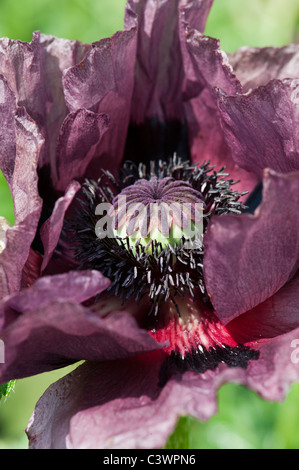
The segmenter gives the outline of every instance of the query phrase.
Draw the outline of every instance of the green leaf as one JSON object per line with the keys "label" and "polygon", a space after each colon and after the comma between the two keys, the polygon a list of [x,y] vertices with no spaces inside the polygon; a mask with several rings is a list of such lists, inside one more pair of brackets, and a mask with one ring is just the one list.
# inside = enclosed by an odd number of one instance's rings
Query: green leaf
{"label": "green leaf", "polygon": [[14,224],[14,211],[13,200],[7,183],[2,172],[0,170],[0,216],[5,217],[8,222],[12,225]]}
{"label": "green leaf", "polygon": [[166,444],[165,449],[190,449],[190,439],[192,431],[192,427],[194,419],[190,417],[181,417],[178,421],[176,428],[173,434],[169,438]]}
{"label": "green leaf", "polygon": [[0,385],[0,400],[3,398],[7,398],[10,393],[14,388],[16,381],[17,380],[12,380],[4,384]]}

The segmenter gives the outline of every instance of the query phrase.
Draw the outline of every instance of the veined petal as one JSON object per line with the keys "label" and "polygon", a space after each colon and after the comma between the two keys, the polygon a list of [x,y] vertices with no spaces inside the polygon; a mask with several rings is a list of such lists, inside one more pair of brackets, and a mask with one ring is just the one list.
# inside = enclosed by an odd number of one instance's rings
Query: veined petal
{"label": "veined petal", "polygon": [[138,328],[137,324],[132,315],[126,313],[125,307],[121,307],[114,311],[111,305],[106,312],[107,317],[103,318],[89,307],[83,306],[78,303],[86,300],[99,294],[109,286],[109,280],[96,271],[78,271],[54,276],[46,276],[38,280],[31,288],[24,290],[19,294],[9,297],[2,302],[0,318],[1,324],[1,337],[5,345],[5,363],[0,365],[0,382],[4,383],[13,378],[20,378],[55,369],[81,360],[98,361],[109,361],[163,348],[163,344],[158,344],[148,334],[145,330]]}
{"label": "veined petal", "polygon": [[299,133],[298,129],[299,119],[299,79],[285,79],[283,80],[272,80],[266,86],[261,86],[246,94],[241,94],[230,96],[223,93],[219,94],[221,114],[223,118],[226,141],[230,148],[234,159],[238,165],[246,170],[254,173],[261,179],[264,168],[270,168],[278,172],[285,173],[299,170]]}
{"label": "veined petal", "polygon": [[[66,301],[83,302],[106,289],[111,282],[99,272],[90,270],[91,271],[71,271],[68,273],[51,276],[46,276],[39,278],[29,289],[24,289],[20,292],[2,300],[1,305],[1,324],[7,326],[19,316],[29,311],[44,307],[53,302],[53,299],[60,301]],[[13,310],[15,314],[12,315]]]}
{"label": "veined petal", "polygon": [[147,119],[154,118],[161,122],[177,119],[181,116],[181,85],[183,74],[181,57],[179,53],[174,54],[170,51],[179,49],[178,24],[178,12],[179,0],[170,1],[153,1],[143,0],[137,2],[133,0],[128,2],[126,9],[126,25],[131,24],[133,11],[136,16],[135,22],[138,26],[138,39],[137,58],[135,68],[135,84],[132,105],[131,120],[137,124],[141,124]]}
{"label": "veined petal", "polygon": [[17,108],[16,100],[4,77],[0,75],[0,129],[1,135],[0,166],[9,186],[14,201],[15,223],[14,227],[7,229],[5,247],[0,256],[0,298],[19,289],[21,281],[22,271],[28,257],[31,243],[34,237],[41,210],[41,200],[38,193],[36,168],[41,149],[44,142],[36,125],[23,108]]}
{"label": "veined petal", "polygon": [[103,448],[107,449],[124,448],[160,448],[164,446],[167,438],[174,429],[178,417],[186,414],[203,420],[207,419],[216,412],[216,391],[219,386],[230,381],[243,384],[258,392],[263,397],[270,400],[283,400],[291,383],[298,379],[299,330],[295,329],[292,333],[280,336],[268,343],[255,343],[261,355],[259,361],[252,361],[246,370],[241,368],[229,368],[222,364],[214,371],[209,371],[199,376],[189,372],[179,378],[175,377],[162,389],[157,386],[158,374],[162,358],[161,353],[157,352],[110,363],[87,363],[50,386],[38,402],[27,429],[30,448]]}
{"label": "veined petal", "polygon": [[67,113],[62,88],[62,70],[80,62],[91,46],[75,41],[61,39],[35,32],[30,43],[11,40],[4,38],[0,40],[0,72],[4,75],[16,97],[19,106],[24,106],[28,114],[37,124],[43,136],[46,140],[39,162],[40,167],[47,164],[55,163],[55,142],[59,128]]}
{"label": "veined petal", "polygon": [[251,309],[273,295],[293,276],[298,268],[299,246],[299,219],[298,215],[299,193],[299,174],[280,175],[268,170],[265,175],[262,205],[256,211],[254,215],[244,214],[239,216],[229,215],[214,217],[211,222],[204,240],[205,249],[204,264],[204,274],[207,290],[217,313],[222,322],[226,323],[239,315]]}
{"label": "veined petal", "polygon": [[[169,434],[174,430],[178,417],[187,414],[206,419],[216,412],[215,388],[210,377],[200,379],[190,374],[182,381],[172,380],[162,390],[157,384],[161,354],[157,352],[125,360],[102,363],[86,363],[59,381],[49,387],[38,403],[27,430],[31,448],[100,448],[111,449],[120,448],[125,449],[163,447]],[[49,416],[49,408],[53,412]]]}
{"label": "veined petal", "polygon": [[115,169],[120,163],[123,153],[129,120],[131,101],[134,83],[134,71],[136,44],[136,31],[133,27],[131,30],[116,33],[110,38],[94,43],[92,49],[81,63],[64,71],[63,83],[65,96],[69,109],[73,111],[84,108],[99,114],[103,113],[107,114],[110,120],[110,126],[94,153],[93,161],[86,174],[92,176],[99,175],[99,168]]}
{"label": "veined petal", "polygon": [[227,324],[227,329],[236,341],[242,343],[262,339],[273,338],[282,334],[286,333],[299,327],[299,273],[297,273],[294,278],[286,283],[279,291],[269,298],[252,309],[239,316]]}
{"label": "veined petal", "polygon": [[252,361],[246,370],[242,370],[226,369],[219,378],[219,386],[229,381],[240,383],[250,388],[258,393],[262,398],[273,401],[281,401],[285,398],[290,386],[293,382],[298,381],[299,375],[299,369],[298,365],[299,359],[299,329],[298,328],[288,333],[276,337],[265,342],[261,341],[256,346],[260,353],[258,361]]}
{"label": "veined petal", "polygon": [[103,136],[107,130],[109,124],[109,120],[107,116],[103,114],[98,114],[84,109],[80,109],[69,114],[65,119],[61,127],[57,141],[55,174],[53,170],[54,185],[58,191],[64,191],[72,179],[82,179],[90,162],[98,155],[96,154],[99,143],[102,142]]}
{"label": "veined petal", "polygon": [[213,88],[220,86],[231,94],[242,91],[241,85],[233,73],[226,56],[219,48],[219,41],[202,35],[208,11],[211,6],[212,1],[188,1],[184,0],[166,1],[136,1],[132,0],[127,3],[126,18],[126,26],[138,25],[138,41],[134,91],[132,103],[131,119],[125,155],[129,158],[139,159],[140,148],[143,148],[144,160],[154,159],[156,155],[162,155],[166,158],[176,153],[184,159],[190,159],[190,153],[193,162],[209,160],[218,167],[225,165],[233,180],[242,180],[235,187],[241,191],[251,191],[259,179],[252,173],[242,170],[232,158],[230,149],[225,141],[221,125],[221,117],[218,110],[218,99]]}
{"label": "veined petal", "polygon": [[212,4],[212,0],[197,0],[193,1],[187,0],[160,1],[154,0],[129,0],[126,6],[125,27],[130,27],[134,25],[138,27],[138,37],[137,58],[135,72],[135,83],[131,120],[138,125],[143,123],[148,119],[156,118],[160,123],[177,120],[182,121],[183,87],[182,87],[185,71],[183,65],[183,58],[180,52],[180,36],[179,31],[182,21],[187,22],[189,26],[203,32],[207,16]]}
{"label": "veined petal", "polygon": [[294,78],[299,78],[299,44],[291,44],[280,48],[270,47],[259,48],[251,47],[242,47],[232,54],[228,54],[230,64],[233,68],[234,72],[242,84],[244,93],[254,88],[265,85],[271,80],[275,79]]}
{"label": "veined petal", "polygon": [[[249,170],[245,171],[238,166],[233,158],[230,147],[227,143],[222,128],[222,118],[218,109],[218,99],[215,93],[215,88],[220,86],[230,94],[234,95],[241,92],[241,85],[232,72],[227,56],[219,49],[219,41],[201,34],[197,31],[186,28],[181,28],[181,46],[183,53],[184,67],[186,71],[185,82],[184,113],[187,120],[191,155],[193,161],[204,160],[209,161],[217,167],[225,166],[225,170],[229,173],[231,178],[241,183],[236,184],[236,189],[240,191],[251,191],[255,186],[258,180],[255,174]],[[191,98],[187,99],[189,93]]]}
{"label": "veined petal", "polygon": [[46,267],[50,260],[58,243],[62,228],[65,214],[68,208],[76,194],[81,187],[79,183],[74,180],[69,186],[66,191],[65,195],[60,198],[56,201],[55,206],[51,215],[49,219],[45,222],[41,228],[41,239],[43,244],[44,250],[44,254],[41,268],[42,272]]}

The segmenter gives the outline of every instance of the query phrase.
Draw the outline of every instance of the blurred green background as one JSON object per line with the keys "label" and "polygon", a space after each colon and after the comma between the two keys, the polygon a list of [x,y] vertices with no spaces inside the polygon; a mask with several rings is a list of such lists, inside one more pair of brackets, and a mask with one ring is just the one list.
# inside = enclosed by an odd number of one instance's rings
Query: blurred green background
{"label": "blurred green background", "polygon": [[[190,418],[181,418],[176,432],[168,441],[168,448],[239,448],[243,449],[268,448],[299,448],[299,384],[294,384],[284,403],[272,403],[264,401],[251,391],[236,385],[228,384],[219,389],[219,413],[206,423],[202,423]],[[34,30],[70,39],[76,39],[86,42],[92,42],[109,35],[123,27],[123,15],[125,0],[0,0],[0,35],[29,42]],[[244,45],[259,46],[279,46],[299,40],[299,0],[215,0],[207,25],[206,34],[220,38],[222,50],[230,52]],[[27,441],[24,430],[31,415],[37,400],[49,384],[63,375],[67,371],[58,371],[18,381],[13,392],[0,402],[0,448],[27,448]],[[0,213],[13,223],[13,208],[9,192],[4,177],[0,173]]]}

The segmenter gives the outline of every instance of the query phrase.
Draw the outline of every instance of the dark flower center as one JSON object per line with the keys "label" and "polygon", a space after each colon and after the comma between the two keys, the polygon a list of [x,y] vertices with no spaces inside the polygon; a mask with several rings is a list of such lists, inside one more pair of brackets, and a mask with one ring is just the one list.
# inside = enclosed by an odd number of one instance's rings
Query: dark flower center
{"label": "dark flower center", "polygon": [[[78,208],[68,228],[73,234],[72,242],[76,257],[82,269],[98,269],[111,280],[110,292],[120,297],[124,301],[131,299],[138,301],[145,297],[149,300],[151,307],[150,312],[157,316],[160,304],[170,299],[177,306],[176,296],[184,296],[187,292],[192,298],[199,297],[208,303],[203,274],[203,248],[201,236],[206,230],[211,216],[232,213],[240,214],[244,208],[240,198],[244,194],[232,190],[233,182],[223,168],[217,171],[207,163],[197,166],[181,160],[175,156],[168,161],[151,162],[149,166],[126,162],[116,176],[103,170],[99,181],[87,180],[78,199]],[[104,204],[109,204],[104,218],[102,210],[96,210]]]}
{"label": "dark flower center", "polygon": [[220,215],[229,213],[240,214],[245,208],[240,199],[245,194],[233,190],[234,181],[229,179],[223,168],[217,171],[208,162],[198,166],[174,157],[167,161],[151,162],[149,166],[126,162],[116,176],[103,170],[99,181],[87,180],[77,200],[77,208],[68,225],[68,238],[72,237],[72,244],[80,269],[98,269],[112,281],[107,291],[125,302],[134,300],[140,304],[138,322],[159,342],[167,341],[170,346],[165,348],[166,359],[161,370],[160,385],[164,384],[172,374],[192,370],[203,372],[208,369],[215,369],[220,362],[233,366],[247,367],[249,359],[257,359],[259,353],[235,342],[228,331],[217,318],[205,287],[203,272],[204,247],[202,239],[212,215]]}

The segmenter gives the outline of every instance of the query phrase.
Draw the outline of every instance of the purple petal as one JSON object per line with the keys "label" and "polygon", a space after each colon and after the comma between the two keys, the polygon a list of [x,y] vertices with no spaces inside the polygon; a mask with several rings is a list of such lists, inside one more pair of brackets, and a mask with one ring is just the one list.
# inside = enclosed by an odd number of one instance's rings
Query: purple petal
{"label": "purple petal", "polygon": [[214,217],[211,222],[204,240],[205,249],[204,266],[204,273],[207,289],[218,316],[222,322],[226,323],[245,311],[249,310],[265,300],[279,290],[295,273],[298,267],[299,247],[299,218],[298,214],[299,194],[299,174],[279,175],[271,171],[265,175],[263,201],[254,215],[246,214],[238,216],[229,215]]}
{"label": "purple petal", "polygon": [[49,146],[40,162],[40,166],[44,164],[50,163],[51,169],[54,172],[52,177],[57,176],[55,172],[57,158],[55,145],[59,130],[68,112],[65,102],[62,84],[62,71],[80,62],[91,48],[91,46],[75,40],[68,40],[48,35],[40,34],[41,65],[41,82],[43,86],[46,99],[46,108],[44,111],[44,124],[46,127],[47,142]]}
{"label": "purple petal", "polygon": [[242,47],[232,54],[229,54],[229,61],[233,68],[234,72],[241,83],[243,87],[243,91],[246,92],[253,88],[267,84],[271,79],[298,78],[299,60],[299,44],[292,44],[280,48],[268,47],[262,48],[246,47]]}
{"label": "purple petal", "polygon": [[[219,42],[202,34],[208,12],[211,6],[212,1],[190,1],[178,0],[170,2],[137,1],[132,0],[127,3],[126,19],[125,23],[127,27],[138,24],[138,40],[136,70],[136,80],[132,102],[131,121],[134,126],[143,124],[153,127],[156,122],[168,125],[179,122],[183,125],[187,125],[192,161],[209,161],[218,167],[224,166],[234,180],[242,180],[235,188],[241,191],[249,191],[254,188],[257,182],[257,176],[240,169],[236,164],[226,143],[222,129],[222,120],[218,108],[218,98],[213,88],[220,86],[230,94],[243,91],[233,72],[226,56],[219,48]],[[142,135],[141,142],[146,141]]]}
{"label": "purple petal", "polygon": [[105,311],[108,318],[101,318],[98,313],[75,302],[81,302],[100,293],[108,287],[109,281],[97,271],[78,271],[65,274],[41,278],[29,289],[23,291],[18,295],[10,297],[1,304],[0,318],[2,327],[1,337],[5,345],[5,364],[0,364],[0,378],[1,384],[13,378],[20,378],[65,366],[74,362],[82,360],[101,361],[118,359],[162,348],[164,344],[157,344],[144,329],[139,329],[133,316],[125,312],[124,306],[113,311],[113,305]]}
{"label": "purple petal", "polygon": [[42,256],[31,248],[30,247],[29,255],[22,272],[22,276],[21,287],[22,289],[26,288],[31,287],[34,282],[39,278],[41,274]]}
{"label": "purple petal", "polygon": [[41,270],[42,271],[46,268],[55,249],[58,243],[62,228],[65,214],[68,208],[76,194],[81,187],[79,183],[74,181],[70,185],[67,189],[65,195],[57,200],[54,207],[51,217],[42,225],[40,233],[44,249],[44,255]]}
{"label": "purple petal", "polygon": [[233,156],[237,164],[246,170],[254,172],[261,178],[263,169],[268,167],[282,173],[292,172],[299,169],[299,133],[298,129],[299,123],[298,103],[299,89],[299,80],[291,79],[286,79],[281,81],[277,80],[270,81],[266,86],[260,87],[247,94],[228,96],[224,94],[220,95],[220,108],[224,123],[224,131],[227,142],[232,150]]}
{"label": "purple petal", "polygon": [[228,324],[227,328],[234,339],[239,343],[245,343],[263,338],[272,338],[280,335],[299,327],[299,272],[292,280],[288,282],[274,295],[252,309],[237,317]]}
{"label": "purple petal", "polygon": [[299,359],[299,329],[297,328],[291,332],[277,337],[263,344],[262,342],[256,345],[256,349],[260,350],[260,356],[258,361],[251,361],[247,370],[239,369],[226,369],[220,378],[219,385],[230,381],[240,383],[254,390],[265,399],[273,401],[282,401],[286,396],[291,384],[299,379],[299,369],[298,365]]}
{"label": "purple petal", "polygon": [[27,429],[30,448],[150,448],[163,447],[169,434],[173,431],[178,417],[184,415],[190,415],[202,420],[207,419],[216,412],[216,392],[218,387],[227,382],[241,383],[256,391],[263,397],[269,400],[283,400],[291,383],[298,379],[299,345],[299,328],[290,333],[283,335],[265,343],[256,343],[254,348],[260,351],[260,359],[250,362],[247,369],[238,368],[230,368],[222,364],[214,371],[209,371],[204,374],[186,373],[182,377],[171,379],[162,390],[157,387],[158,376],[162,358],[157,352],[135,358],[98,364],[87,363],[50,386],[38,402]]}
{"label": "purple petal", "polygon": [[179,4],[181,16],[181,20],[191,28],[203,33],[206,25],[207,18],[213,3],[213,0],[181,0]]}
{"label": "purple petal", "polygon": [[63,81],[66,100],[71,111],[75,111],[81,108],[85,108],[96,113],[104,113],[108,115],[110,120],[110,125],[95,153],[92,164],[87,173],[94,177],[98,174],[101,167],[113,169],[120,163],[123,153],[129,120],[131,101],[134,83],[134,74],[136,39],[136,29],[131,29],[130,31],[118,32],[110,38],[94,43],[91,51],[80,64],[65,71]]}
{"label": "purple petal", "polygon": [[168,436],[173,432],[179,416],[189,414],[205,420],[216,412],[216,398],[213,381],[207,374],[204,380],[192,374],[186,374],[183,381],[170,381],[162,390],[158,385],[158,375],[161,362],[157,352],[135,358],[98,364],[86,363],[59,381],[50,386],[37,404],[27,430],[30,442],[30,448],[120,448],[124,449],[143,448],[160,448],[164,446]]}
{"label": "purple petal", "polygon": [[72,179],[82,178],[88,165],[95,156],[96,151],[99,144],[102,140],[103,136],[107,129],[109,121],[106,115],[94,113],[83,109],[80,109],[67,116],[63,123],[58,137],[56,159],[56,170],[54,178],[54,185],[58,191],[64,191]]}
{"label": "purple petal", "polygon": [[222,118],[218,109],[218,98],[215,92],[215,87],[221,87],[229,94],[234,95],[241,92],[241,85],[233,74],[226,55],[219,48],[219,41],[201,34],[188,28],[181,31],[184,65],[186,71],[185,88],[185,94],[190,94],[190,99],[184,101],[184,111],[188,124],[191,155],[194,162],[200,160],[209,161],[218,168],[224,165],[231,178],[240,181],[235,187],[238,191],[251,191],[257,183],[257,177],[251,172],[245,171],[238,166],[232,157],[231,149],[226,142],[222,127]]}
{"label": "purple petal", "polygon": [[22,271],[29,254],[30,246],[34,238],[41,210],[41,200],[38,193],[36,168],[43,141],[36,125],[23,109],[16,106],[16,101],[4,78],[0,75],[0,131],[1,135],[0,166],[7,181],[14,201],[15,225],[6,231],[6,245],[0,256],[0,298],[7,294],[18,290],[20,286]]}
{"label": "purple petal", "polygon": [[[205,27],[207,18],[213,2],[213,0],[174,0],[175,10],[176,11],[180,10],[183,20],[191,26],[201,32],[203,32]],[[157,16],[157,12],[162,12],[164,9],[158,10],[163,7],[162,2],[152,2],[148,0],[128,0],[126,5],[125,16],[125,28],[128,29],[135,26],[138,15],[144,17],[145,23],[148,16],[149,25],[151,24],[155,15]],[[141,30],[142,26],[140,26]]]}
{"label": "purple petal", "polygon": [[163,123],[172,120],[182,120],[183,114],[183,104],[182,87],[185,73],[182,56],[179,31],[181,22],[187,22],[194,28],[203,31],[208,13],[213,2],[200,0],[190,1],[181,0],[165,1],[161,2],[145,0],[138,1],[128,0],[126,7],[125,24],[127,28],[138,25],[138,41],[134,93],[132,103],[132,111],[131,118],[133,122],[138,124],[142,123],[148,118],[154,118]]}
{"label": "purple petal", "polygon": [[7,220],[3,217],[0,217],[0,253],[5,249],[6,243],[6,233],[9,228],[11,228],[11,226]]}
{"label": "purple petal", "polygon": [[34,119],[46,140],[39,163],[39,166],[55,162],[55,142],[59,128],[67,113],[62,88],[62,70],[79,62],[91,47],[76,41],[60,39],[35,32],[31,43],[11,40],[4,38],[0,40],[0,71],[6,78],[10,87],[15,94],[19,106],[24,106],[29,115]]}
{"label": "purple petal", "polygon": [[166,122],[167,120],[180,119],[182,114],[182,105],[181,88],[183,73],[178,31],[178,7],[180,2],[176,0],[172,1],[154,2],[146,0],[138,2],[130,1],[127,3],[125,24],[127,27],[135,23],[138,23],[138,43],[135,76],[135,85],[132,106],[131,120],[138,124],[143,123],[148,118],[156,118],[161,122]]}
{"label": "purple petal", "polygon": [[11,40],[7,38],[0,39],[0,71],[5,77],[11,89],[15,95],[19,106],[24,106],[29,115],[40,125],[43,117],[46,103],[44,90],[40,78],[41,73],[40,66],[40,36],[38,32],[34,32],[31,43]]}
{"label": "purple petal", "polygon": [[69,273],[52,276],[46,276],[39,278],[31,288],[22,290],[20,293],[10,297],[2,302],[2,312],[5,319],[5,313],[7,309],[12,309],[21,314],[44,307],[54,301],[66,301],[71,300],[76,303],[83,302],[105,290],[110,285],[110,281],[106,278],[98,271],[89,270],[87,271],[70,271]]}

